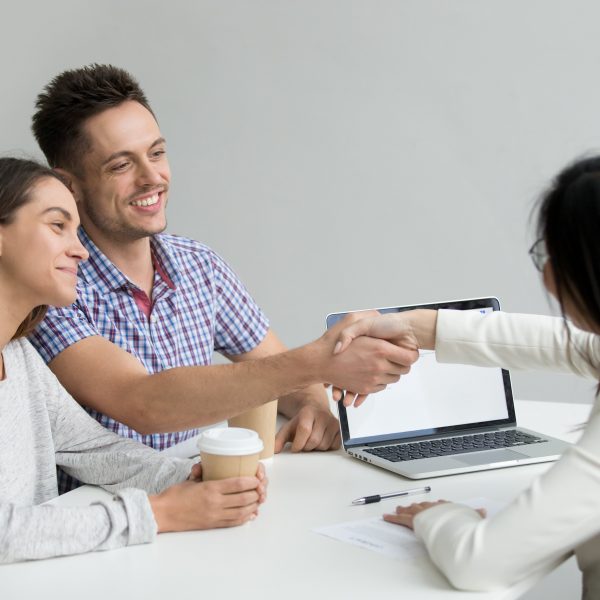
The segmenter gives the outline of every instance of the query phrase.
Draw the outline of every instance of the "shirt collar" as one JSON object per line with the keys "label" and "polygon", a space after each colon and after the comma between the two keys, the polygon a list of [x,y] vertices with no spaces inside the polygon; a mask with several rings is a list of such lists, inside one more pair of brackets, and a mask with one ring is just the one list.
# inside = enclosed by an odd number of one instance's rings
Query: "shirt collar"
{"label": "shirt collar", "polygon": [[[89,253],[89,259],[79,264],[79,277],[87,285],[94,285],[102,294],[129,287],[137,288],[106,256],[95,244],[81,225],[78,231],[79,239]],[[175,262],[166,244],[157,236],[152,236],[150,241],[155,268],[159,267],[158,272],[169,288],[175,288],[178,280]]]}

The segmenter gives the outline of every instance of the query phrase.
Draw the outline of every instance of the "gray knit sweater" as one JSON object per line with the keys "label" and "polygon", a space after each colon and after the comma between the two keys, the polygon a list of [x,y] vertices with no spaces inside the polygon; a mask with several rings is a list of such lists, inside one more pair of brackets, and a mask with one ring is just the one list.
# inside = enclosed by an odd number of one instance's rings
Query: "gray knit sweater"
{"label": "gray knit sweater", "polygon": [[[156,493],[188,477],[193,461],[162,457],[158,452],[108,431],[90,417],[67,393],[30,344],[24,338],[9,343],[3,351],[6,378],[0,382],[0,563],[110,549],[128,545],[153,541],[157,528],[146,493]],[[112,500],[95,503],[87,507],[60,507],[39,505],[57,496],[56,464],[81,481],[101,486],[115,494]]]}

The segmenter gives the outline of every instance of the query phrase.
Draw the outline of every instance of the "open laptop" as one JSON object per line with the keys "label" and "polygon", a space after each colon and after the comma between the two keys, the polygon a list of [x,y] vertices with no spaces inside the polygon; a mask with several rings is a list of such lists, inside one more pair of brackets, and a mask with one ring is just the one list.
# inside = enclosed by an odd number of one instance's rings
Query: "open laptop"
{"label": "open laptop", "polygon": [[[417,479],[557,460],[569,444],[555,438],[517,427],[509,372],[504,369],[437,363],[434,351],[421,350],[419,359],[412,367],[410,373],[381,392],[372,395],[359,408],[338,406],[343,447],[348,454],[360,460],[389,470],[411,479]],[[400,312],[418,308],[478,311],[483,315],[500,309],[498,300],[492,297],[378,309],[380,313]],[[348,313],[344,312],[327,315],[327,328],[331,327]]]}

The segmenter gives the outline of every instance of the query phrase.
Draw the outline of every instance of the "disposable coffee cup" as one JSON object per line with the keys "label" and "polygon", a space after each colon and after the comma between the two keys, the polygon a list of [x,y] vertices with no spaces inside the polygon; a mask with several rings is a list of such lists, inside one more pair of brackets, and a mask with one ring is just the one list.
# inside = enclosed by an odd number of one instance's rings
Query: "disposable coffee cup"
{"label": "disposable coffee cup", "polygon": [[214,428],[202,432],[198,441],[202,467],[202,479],[206,481],[223,479],[244,476],[255,476],[258,468],[259,456],[263,448],[263,443],[256,432],[248,429],[230,427],[228,428]]}
{"label": "disposable coffee cup", "polygon": [[255,431],[263,442],[264,448],[260,455],[260,459],[267,459],[273,457],[274,452],[277,412],[277,400],[275,400],[241,414],[229,419],[229,426],[233,427],[249,429]]}

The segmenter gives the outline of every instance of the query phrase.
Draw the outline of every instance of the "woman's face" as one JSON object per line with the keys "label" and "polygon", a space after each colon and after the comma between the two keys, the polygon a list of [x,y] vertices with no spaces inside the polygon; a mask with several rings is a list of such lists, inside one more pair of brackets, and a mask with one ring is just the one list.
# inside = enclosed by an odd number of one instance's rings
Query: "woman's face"
{"label": "woman's face", "polygon": [[25,310],[40,305],[66,306],[76,300],[77,264],[89,255],[76,236],[79,219],[73,196],[62,183],[51,177],[46,177],[36,183],[30,193],[30,200],[15,212],[13,221],[9,224],[0,226],[0,285],[9,287],[17,305],[23,303]]}

